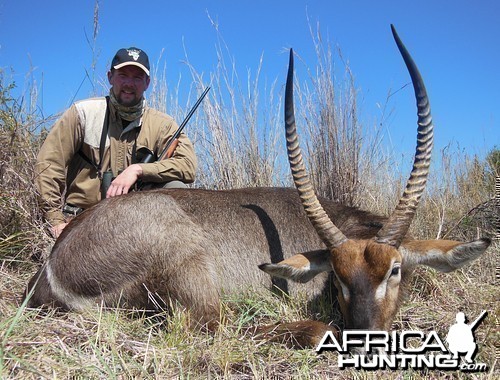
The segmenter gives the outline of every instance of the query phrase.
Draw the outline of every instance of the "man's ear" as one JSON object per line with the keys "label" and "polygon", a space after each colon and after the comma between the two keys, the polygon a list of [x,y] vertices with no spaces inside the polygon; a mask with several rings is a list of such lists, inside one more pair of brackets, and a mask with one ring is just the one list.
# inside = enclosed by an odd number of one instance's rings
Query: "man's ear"
{"label": "man's ear", "polygon": [[487,237],[481,239],[465,243],[447,240],[439,240],[411,241],[405,242],[400,246],[399,250],[403,257],[403,264],[404,269],[418,265],[426,265],[442,272],[449,272],[458,269],[471,262],[485,252],[491,242]]}
{"label": "man's ear", "polygon": [[294,256],[275,264],[267,263],[259,265],[259,268],[272,276],[288,279],[301,283],[306,283],[320,273],[332,270],[330,262],[330,255],[329,251],[323,250],[318,250],[294,255]]}

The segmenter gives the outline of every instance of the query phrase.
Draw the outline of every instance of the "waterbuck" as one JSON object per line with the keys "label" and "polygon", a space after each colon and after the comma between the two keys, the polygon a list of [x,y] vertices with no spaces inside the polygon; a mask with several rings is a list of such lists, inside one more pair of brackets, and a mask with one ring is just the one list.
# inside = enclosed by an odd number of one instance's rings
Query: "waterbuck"
{"label": "waterbuck", "polygon": [[[387,218],[345,206],[326,199],[317,199],[306,174],[297,140],[293,104],[293,52],[291,52],[286,91],[285,115],[289,158],[296,188],[254,188],[214,191],[199,189],[178,189],[138,192],[104,200],[75,218],[64,230],[56,242],[47,261],[31,280],[26,291],[29,308],[45,305],[78,310],[97,304],[151,310],[162,309],[174,301],[188,309],[194,321],[213,329],[219,320],[220,295],[250,288],[271,288],[274,284],[293,294],[298,288],[312,299],[327,291],[329,273],[332,272],[346,328],[377,330],[388,330],[397,309],[400,281],[415,265],[423,264],[445,272],[457,269],[481,255],[491,243],[485,238],[466,243],[439,240],[419,241],[406,238],[407,231],[424,188],[430,161],[433,131],[428,100],[421,77],[410,56],[393,30],[394,36],[412,78],[418,105],[418,143],[414,166],[405,191],[393,214]],[[298,329],[314,329],[316,325],[304,322],[292,326]],[[295,281],[277,280],[278,276]]]}

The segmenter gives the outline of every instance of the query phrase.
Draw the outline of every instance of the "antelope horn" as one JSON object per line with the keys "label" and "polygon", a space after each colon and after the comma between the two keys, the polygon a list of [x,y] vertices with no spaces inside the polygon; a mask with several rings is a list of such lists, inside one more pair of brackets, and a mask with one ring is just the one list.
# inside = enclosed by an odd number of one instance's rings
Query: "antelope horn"
{"label": "antelope horn", "polygon": [[412,80],[416,98],[418,113],[418,127],[417,144],[413,167],[404,192],[397,205],[394,211],[377,235],[376,241],[394,246],[399,247],[408,230],[417,208],[420,198],[424,191],[429,171],[433,141],[433,127],[429,101],[423,80],[412,58],[400,39],[393,25],[391,25],[392,32],[396,43],[404,60]]}
{"label": "antelope horn", "polygon": [[314,192],[310,179],[305,168],[301,150],[299,144],[295,121],[293,97],[293,77],[294,73],[293,62],[293,50],[290,48],[290,57],[285,94],[285,121],[288,158],[294,182],[299,194],[302,204],[307,215],[319,236],[329,249],[336,247],[340,245],[347,240],[344,234],[335,226],[322,207]]}

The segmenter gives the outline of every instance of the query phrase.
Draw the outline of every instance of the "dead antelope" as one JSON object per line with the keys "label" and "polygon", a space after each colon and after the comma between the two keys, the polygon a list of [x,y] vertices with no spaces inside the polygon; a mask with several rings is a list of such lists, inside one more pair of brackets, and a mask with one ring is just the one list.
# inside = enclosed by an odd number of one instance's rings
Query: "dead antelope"
{"label": "dead antelope", "polygon": [[[407,188],[395,212],[389,219],[323,199],[317,200],[305,173],[296,137],[292,96],[293,65],[289,70],[286,94],[286,123],[290,162],[298,190],[287,188],[255,188],[215,191],[196,189],[179,189],[139,192],[104,200],[75,218],[65,229],[55,244],[47,261],[29,282],[26,292],[29,308],[44,305],[77,310],[100,304],[150,310],[162,309],[172,302],[178,302],[189,310],[195,321],[213,328],[219,320],[220,295],[248,289],[271,288],[273,284],[292,294],[298,290],[305,292],[311,300],[329,291],[329,272],[333,272],[346,327],[362,329],[388,329],[396,312],[400,281],[405,271],[419,264],[427,265],[446,272],[459,268],[481,255],[490,243],[488,238],[466,243],[454,241],[416,241],[404,239],[425,184],[430,158],[432,131],[428,101],[422,81],[409,55],[396,37],[415,86],[419,111],[419,141],[415,163]],[[276,280],[264,272],[277,277],[289,278],[300,283]],[[294,327],[307,329],[312,326],[299,323]]]}

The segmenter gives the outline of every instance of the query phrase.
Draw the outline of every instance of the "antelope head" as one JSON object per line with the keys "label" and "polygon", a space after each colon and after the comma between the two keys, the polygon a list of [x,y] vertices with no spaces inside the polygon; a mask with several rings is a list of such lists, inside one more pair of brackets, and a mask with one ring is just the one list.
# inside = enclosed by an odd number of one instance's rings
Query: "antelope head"
{"label": "antelope head", "polygon": [[298,141],[294,115],[293,94],[293,51],[291,50],[285,97],[285,121],[288,156],[293,178],[307,216],[326,246],[326,250],[298,254],[276,264],[261,264],[260,268],[271,275],[305,283],[321,272],[333,272],[340,306],[347,329],[378,330],[389,330],[398,307],[401,280],[415,265],[424,264],[445,272],[457,269],[481,255],[490,244],[490,240],[486,238],[467,243],[438,240],[422,241],[404,240],[425,187],[428,174],[433,143],[433,127],[428,96],[421,76],[413,60],[398,36],[393,26],[391,26],[394,38],[411,76],[417,102],[418,116],[418,131],[416,152],[413,167],[404,192],[395,209],[376,236],[368,240],[349,239],[330,219],[318,201],[306,171]]}

